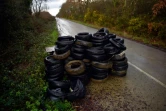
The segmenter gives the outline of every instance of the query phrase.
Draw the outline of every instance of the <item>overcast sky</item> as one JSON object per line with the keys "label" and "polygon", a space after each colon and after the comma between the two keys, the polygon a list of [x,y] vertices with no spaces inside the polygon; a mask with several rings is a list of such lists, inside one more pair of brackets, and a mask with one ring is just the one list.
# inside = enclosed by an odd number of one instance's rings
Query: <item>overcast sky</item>
{"label": "overcast sky", "polygon": [[59,11],[59,10],[64,2],[66,2],[66,0],[48,0],[47,4],[49,8],[48,10],[50,14],[52,14],[54,17]]}

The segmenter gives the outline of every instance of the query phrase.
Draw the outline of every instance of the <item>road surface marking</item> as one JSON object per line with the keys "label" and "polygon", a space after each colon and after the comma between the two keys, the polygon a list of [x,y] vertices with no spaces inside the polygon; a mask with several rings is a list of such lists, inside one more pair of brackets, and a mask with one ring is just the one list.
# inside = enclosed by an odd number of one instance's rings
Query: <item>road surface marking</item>
{"label": "road surface marking", "polygon": [[149,74],[138,67],[130,62],[128,62],[130,65],[134,67],[141,72],[156,82],[165,88],[166,88],[166,85],[160,81]]}

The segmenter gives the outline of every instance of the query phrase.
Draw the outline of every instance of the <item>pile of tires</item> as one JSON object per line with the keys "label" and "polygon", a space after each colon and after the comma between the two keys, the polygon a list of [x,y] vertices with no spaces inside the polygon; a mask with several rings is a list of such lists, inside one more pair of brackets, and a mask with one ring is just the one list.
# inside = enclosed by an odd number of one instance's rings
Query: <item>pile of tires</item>
{"label": "pile of tires", "polygon": [[55,50],[48,55],[44,60],[45,66],[45,76],[47,83],[48,81],[47,97],[51,99],[52,100],[56,101],[60,99],[62,100],[66,99],[70,101],[77,99],[83,98],[86,94],[86,90],[85,86],[89,83],[90,79],[93,81],[102,82],[106,80],[110,74],[118,76],[125,76],[127,73],[128,64],[127,61],[127,57],[125,56],[125,52],[126,48],[124,44],[124,39],[120,38],[117,38],[115,34],[109,33],[109,32],[106,28],[102,28],[93,34],[91,34],[87,32],[78,33],[75,37],[75,38],[71,36],[60,36],[55,43]]}

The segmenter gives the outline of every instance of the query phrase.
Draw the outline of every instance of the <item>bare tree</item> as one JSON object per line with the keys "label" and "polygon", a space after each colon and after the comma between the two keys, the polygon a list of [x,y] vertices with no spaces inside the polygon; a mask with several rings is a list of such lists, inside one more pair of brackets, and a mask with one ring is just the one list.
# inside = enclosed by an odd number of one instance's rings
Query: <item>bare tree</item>
{"label": "bare tree", "polygon": [[47,11],[49,8],[47,4],[45,3],[44,3],[41,9],[41,11]]}
{"label": "bare tree", "polygon": [[[40,12],[44,9],[45,11],[45,8],[48,8],[45,3],[47,0],[33,0],[32,3],[32,5],[31,5],[33,13],[38,14],[36,15],[40,14]],[[43,4],[44,4],[44,5],[43,6]]]}

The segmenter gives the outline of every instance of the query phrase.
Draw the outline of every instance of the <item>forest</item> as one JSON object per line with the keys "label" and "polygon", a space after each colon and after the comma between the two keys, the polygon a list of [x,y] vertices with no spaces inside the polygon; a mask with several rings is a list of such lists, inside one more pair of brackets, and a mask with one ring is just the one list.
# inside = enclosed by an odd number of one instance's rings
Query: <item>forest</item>
{"label": "forest", "polygon": [[111,31],[115,30],[116,31],[120,31],[122,34],[119,35],[125,36],[125,34],[133,35],[130,38],[134,39],[134,37],[137,37],[137,40],[140,41],[157,46],[166,48],[166,43],[165,45],[166,37],[166,15],[165,17],[166,11],[166,0],[92,0],[94,1],[88,0],[84,1],[72,2],[68,0],[67,2],[63,4],[60,11],[57,16],[60,17],[78,21],[95,25],[101,27],[106,27],[110,29]]}

